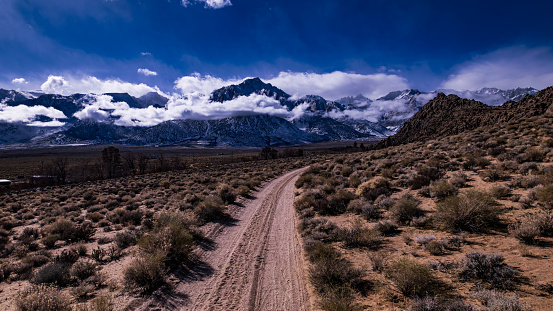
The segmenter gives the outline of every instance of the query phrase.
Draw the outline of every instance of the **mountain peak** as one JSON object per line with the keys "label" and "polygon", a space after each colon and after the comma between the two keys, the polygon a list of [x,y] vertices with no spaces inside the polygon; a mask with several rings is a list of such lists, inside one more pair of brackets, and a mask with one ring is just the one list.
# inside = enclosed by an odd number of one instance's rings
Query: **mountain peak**
{"label": "mountain peak", "polygon": [[211,101],[222,102],[234,99],[240,96],[248,96],[255,93],[256,94],[263,95],[274,98],[278,100],[284,100],[289,99],[290,95],[268,83],[263,82],[261,79],[256,77],[244,80],[243,82],[237,85],[232,85],[220,88],[212,92],[210,99]]}

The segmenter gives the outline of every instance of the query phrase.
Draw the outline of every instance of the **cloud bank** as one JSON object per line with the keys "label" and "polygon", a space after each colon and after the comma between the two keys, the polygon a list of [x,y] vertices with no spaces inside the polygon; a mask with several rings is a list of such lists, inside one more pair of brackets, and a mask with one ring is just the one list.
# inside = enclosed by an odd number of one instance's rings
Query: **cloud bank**
{"label": "cloud bank", "polygon": [[447,80],[442,83],[441,88],[447,89],[464,90],[474,90],[485,87],[496,87],[502,89],[511,89],[519,87],[533,87],[538,89],[542,89],[552,84],[553,78],[553,53],[550,48],[529,48],[522,46],[517,46],[498,50],[488,54],[478,56],[469,61],[457,66],[456,73],[452,74]]}
{"label": "cloud bank", "polygon": [[[368,98],[377,98],[385,95],[392,91],[407,89],[409,86],[406,79],[396,75],[382,74],[363,75],[336,71],[332,73],[323,74],[292,72],[281,72],[278,76],[267,79],[262,79],[264,82],[269,83],[283,90],[295,98],[299,98],[308,95],[319,95],[327,99],[333,100],[348,96],[352,96],[361,94]],[[179,78],[175,83],[175,88],[184,94],[197,92],[203,94],[209,94],[216,89],[233,84],[240,84],[244,79],[235,78],[223,79],[207,75],[203,76],[197,72],[191,75]]]}
{"label": "cloud bank", "polygon": [[[30,123],[35,121],[38,116],[45,116],[54,119],[62,119],[67,117],[64,114],[64,113],[52,107],[19,105],[17,106],[4,106],[0,104],[0,122],[4,122],[11,123],[17,122]],[[30,125],[40,125],[39,123],[29,124]],[[61,122],[58,124],[63,125]]]}
{"label": "cloud bank", "polygon": [[109,93],[127,93],[135,97],[139,97],[150,92],[154,92],[163,93],[156,87],[152,87],[145,84],[144,83],[136,84],[115,79],[102,80],[92,76],[89,76],[81,78],[69,77],[50,75],[47,80],[42,84],[41,89],[44,92],[50,94],[56,94],[69,95],[77,93],[92,93],[96,94]]}
{"label": "cloud bank", "polygon": [[365,75],[337,71],[330,73],[322,74],[290,72],[282,72],[276,77],[266,81],[292,95],[301,97],[307,95],[319,95],[327,99],[334,100],[348,96],[354,96],[360,94],[368,98],[374,99],[383,96],[392,91],[406,89],[409,87],[407,80],[401,76],[380,73]]}

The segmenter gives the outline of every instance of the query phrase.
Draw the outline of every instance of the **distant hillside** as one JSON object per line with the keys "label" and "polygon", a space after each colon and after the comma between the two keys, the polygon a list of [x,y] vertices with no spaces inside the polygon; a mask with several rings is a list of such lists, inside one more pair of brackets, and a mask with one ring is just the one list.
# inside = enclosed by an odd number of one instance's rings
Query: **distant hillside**
{"label": "distant hillside", "polygon": [[398,133],[382,141],[378,146],[383,147],[433,139],[444,136],[453,135],[482,126],[492,125],[517,119],[541,115],[547,112],[551,113],[553,108],[553,86],[539,92],[535,95],[527,95],[518,102],[508,101],[501,106],[493,107],[474,100],[463,99],[455,95],[447,95],[440,93],[432,100],[422,107],[401,129]]}

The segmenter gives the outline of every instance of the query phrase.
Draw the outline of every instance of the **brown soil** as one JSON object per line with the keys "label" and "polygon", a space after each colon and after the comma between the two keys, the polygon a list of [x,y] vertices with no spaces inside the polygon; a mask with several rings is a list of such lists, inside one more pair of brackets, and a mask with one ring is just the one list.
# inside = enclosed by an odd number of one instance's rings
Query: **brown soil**
{"label": "brown soil", "polygon": [[297,220],[293,206],[294,194],[294,183],[304,169],[300,169],[288,173],[271,182],[246,203],[229,211],[233,219],[224,223],[211,223],[204,227],[205,235],[215,243],[198,250],[198,255],[202,263],[193,270],[181,276],[177,274],[171,277],[174,284],[170,290],[161,290],[147,299],[136,299],[128,304],[126,310],[311,310],[303,252],[299,236],[296,230]]}

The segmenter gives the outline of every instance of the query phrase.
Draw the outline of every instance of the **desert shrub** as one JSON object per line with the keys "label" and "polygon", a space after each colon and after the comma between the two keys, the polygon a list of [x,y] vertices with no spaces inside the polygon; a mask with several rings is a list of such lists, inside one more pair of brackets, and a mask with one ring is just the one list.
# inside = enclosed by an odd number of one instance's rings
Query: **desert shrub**
{"label": "desert shrub", "polygon": [[359,311],[363,310],[353,299],[354,295],[353,291],[348,287],[343,287],[337,289],[330,292],[325,293],[322,298],[320,304],[320,309],[327,311]]}
{"label": "desert shrub", "polygon": [[[45,228],[46,235],[56,235],[62,240],[74,242],[83,241],[88,241],[96,231],[91,222],[85,222],[77,226],[74,222],[66,219],[61,218]],[[50,241],[46,241],[46,243],[50,242],[54,238],[50,236]],[[42,240],[43,244],[44,244],[45,240]]]}
{"label": "desert shrub", "polygon": [[16,297],[14,301],[15,309],[18,311],[70,311],[72,310],[70,298],[56,288],[42,285],[34,286],[20,292]]}
{"label": "desert shrub", "polygon": [[468,155],[463,163],[463,168],[466,170],[477,170],[482,169],[490,165],[491,163],[489,160],[483,157],[476,155]]}
{"label": "desert shrub", "polygon": [[398,228],[399,227],[395,224],[389,221],[381,221],[374,225],[373,229],[379,232],[383,235],[386,236],[390,236],[396,233]]}
{"label": "desert shrub", "polygon": [[201,222],[206,223],[220,218],[224,215],[225,211],[225,207],[223,201],[220,197],[216,196],[208,196],[195,207],[194,211],[198,217]]}
{"label": "desert shrub", "polygon": [[71,249],[66,249],[62,251],[62,252],[55,256],[54,261],[59,263],[68,264],[72,264],[78,260],[80,256],[78,250],[74,248],[69,248]]}
{"label": "desert shrub", "polygon": [[364,182],[360,184],[356,191],[356,195],[364,197],[369,200],[375,200],[379,196],[383,194],[385,195],[389,195],[391,191],[390,192],[389,185],[389,180],[381,176],[377,176],[368,181]]}
{"label": "desert shrub", "polygon": [[544,161],[547,154],[547,150],[543,148],[536,146],[528,148],[522,155],[521,155],[517,157],[517,160],[522,163],[523,162],[542,162]]}
{"label": "desert shrub", "polygon": [[316,185],[321,184],[321,178],[317,177],[309,170],[304,173],[296,180],[295,185],[296,188],[303,188],[307,189],[314,188]]}
{"label": "desert shrub", "polygon": [[112,297],[108,295],[101,295],[97,297],[93,299],[92,298],[91,304],[94,311],[113,311],[115,310]]}
{"label": "desert shrub", "polygon": [[237,194],[243,197],[248,197],[250,194],[251,189],[247,186],[243,185],[239,185],[237,189]]}
{"label": "desert shrub", "polygon": [[236,199],[236,193],[234,189],[230,186],[226,184],[222,184],[224,185],[219,186],[217,190],[217,192],[218,196],[222,199],[224,203],[228,204],[233,203]]}
{"label": "desert shrub", "polygon": [[435,198],[438,200],[442,200],[450,196],[457,195],[458,191],[457,187],[450,183],[446,181],[436,181],[438,182],[433,182],[429,188],[429,191],[430,197]]}
{"label": "desert shrub", "polygon": [[347,207],[347,211],[357,214],[360,214],[363,208],[372,204],[365,199],[363,198],[359,198],[350,201]]}
{"label": "desert shrub", "polygon": [[369,202],[365,198],[361,198],[350,201],[347,210],[354,213],[359,214],[364,218],[368,220],[380,218],[380,213],[377,207]]}
{"label": "desert shrub", "polygon": [[338,215],[344,213],[346,210],[350,201],[355,199],[355,195],[349,191],[343,190],[339,190],[331,194],[326,197],[326,202],[323,204],[316,204],[314,209],[322,215]]}
{"label": "desert shrub", "polygon": [[82,224],[75,227],[72,233],[70,240],[73,242],[85,241],[89,241],[94,234],[95,233],[95,229],[92,224],[91,222],[83,222]]}
{"label": "desert shrub", "polygon": [[510,179],[510,175],[502,168],[497,166],[493,166],[491,167],[483,170],[479,172],[480,177],[484,180],[488,182],[493,182]]}
{"label": "desert shrub", "polygon": [[122,250],[128,247],[136,244],[137,239],[137,235],[135,232],[131,231],[122,231],[124,232],[119,232],[115,235],[114,240],[114,241],[118,248],[122,249]]}
{"label": "desert shrub", "polygon": [[536,199],[542,204],[546,207],[550,209],[553,209],[553,184],[552,184],[540,188],[536,190],[535,195]]}
{"label": "desert shrub", "polygon": [[79,260],[73,264],[69,270],[70,276],[79,280],[84,280],[89,277],[95,274],[97,270],[97,265],[95,262],[85,259],[81,259],[83,260]]}
{"label": "desert shrub", "polygon": [[312,240],[306,240],[304,244],[304,248],[310,261],[313,262],[318,262],[326,260],[336,260],[340,258],[340,253],[331,245],[320,241]]}
{"label": "desert shrub", "polygon": [[376,272],[384,272],[388,264],[388,255],[381,252],[373,252],[368,255],[369,260],[372,264],[372,270]]}
{"label": "desert shrub", "polygon": [[356,222],[349,228],[343,228],[338,231],[337,235],[339,240],[343,241],[346,247],[368,247],[373,248],[380,245],[382,240],[382,236],[380,232],[376,230],[367,228],[363,226],[360,222]]}
{"label": "desert shrub", "polygon": [[328,295],[346,288],[358,288],[363,282],[362,278],[364,274],[361,270],[354,268],[350,262],[340,257],[335,259],[321,258],[317,261],[315,261],[313,266],[309,270],[310,279],[313,285],[318,292],[325,295]]}
{"label": "desert shrub", "polygon": [[42,266],[47,263],[51,260],[50,256],[47,256],[50,254],[44,253],[33,253],[35,254],[31,254],[27,255],[24,259],[24,262],[29,263],[34,267],[38,267]]}
{"label": "desert shrub", "polygon": [[424,247],[429,253],[436,256],[438,255],[442,255],[446,252],[447,242],[442,240],[432,240],[425,244]]}
{"label": "desert shrub", "polygon": [[486,310],[493,311],[531,311],[531,308],[525,304],[519,301],[518,297],[514,294],[510,295],[494,290],[481,290],[476,292],[474,296],[486,307]]}
{"label": "desert shrub", "polygon": [[419,208],[420,201],[417,200],[412,196],[408,194],[405,194],[394,203],[390,210],[392,218],[399,224],[406,224],[410,222],[413,218],[421,216],[424,214],[424,211]]}
{"label": "desert shrub", "polygon": [[407,297],[421,297],[429,295],[435,292],[438,283],[436,277],[433,275],[428,266],[421,264],[414,260],[404,257],[392,263],[388,268],[386,273],[388,278],[392,281],[398,291]]}
{"label": "desert shrub", "polygon": [[46,236],[41,240],[41,241],[46,248],[52,248],[56,245],[55,244],[59,239],[59,235],[55,234],[50,234]]}
{"label": "desert shrub", "polygon": [[535,220],[538,224],[540,229],[541,235],[548,237],[552,237],[553,235],[553,211],[544,211],[536,215],[534,215],[535,219]]}
{"label": "desert shrub", "polygon": [[494,185],[490,190],[490,194],[496,199],[503,199],[511,195],[511,191],[510,188],[504,185]]}
{"label": "desert shrub", "polygon": [[96,223],[103,219],[104,217],[104,215],[100,213],[96,212],[91,212],[93,213],[89,213],[85,216],[93,222]]}
{"label": "desert shrub", "polygon": [[19,240],[24,244],[30,244],[34,242],[38,238],[40,234],[38,229],[29,227],[28,227],[23,230],[23,232],[18,236],[18,240]]}
{"label": "desert shrub", "polygon": [[541,184],[542,182],[539,176],[533,175],[528,175],[526,176],[520,176],[513,179],[510,184],[511,187],[528,189],[533,188]]}
{"label": "desert shrub", "polygon": [[496,201],[486,194],[481,192],[473,191],[467,191],[466,193],[447,198],[443,201],[437,204],[437,211],[434,216],[434,222],[440,227],[447,230],[459,231],[480,232],[486,231],[499,223],[499,215],[501,211]]}
{"label": "desert shrub", "polygon": [[69,273],[69,265],[65,263],[53,262],[38,269],[35,273],[31,280],[32,283],[37,284],[54,284],[58,286],[65,286],[70,282]]}
{"label": "desert shrub", "polygon": [[465,255],[461,262],[459,276],[465,280],[470,280],[474,279],[483,281],[489,284],[491,288],[506,289],[512,288],[516,279],[520,273],[514,268],[504,263],[504,257],[499,254],[485,254],[477,252],[473,252]]}
{"label": "desert shrub", "polygon": [[304,193],[296,198],[294,202],[294,206],[296,210],[296,211],[300,212],[305,209],[309,209],[310,207],[314,206],[315,202],[313,197],[306,193]]}
{"label": "desert shrub", "polygon": [[75,223],[69,220],[62,218],[60,218],[53,223],[46,227],[46,232],[49,234],[53,234],[58,235],[61,240],[70,240],[74,231],[75,227]]}
{"label": "desert shrub", "polygon": [[164,256],[161,254],[146,254],[136,258],[123,269],[123,277],[124,283],[128,288],[137,289],[144,291],[150,291],[159,287],[164,283],[164,277],[166,270],[164,262]]}
{"label": "desert shrub", "polygon": [[396,203],[397,199],[384,195],[380,196],[374,201],[374,203],[378,208],[380,208],[388,210]]}
{"label": "desert shrub", "polygon": [[130,210],[123,208],[117,208],[109,213],[107,217],[108,220],[115,224],[132,225],[139,225],[143,217],[143,213],[141,209]]}
{"label": "desert shrub", "polygon": [[327,219],[323,218],[307,218],[299,223],[299,229],[305,237],[316,240],[323,241],[331,241],[335,239],[338,231],[338,227],[331,221]]}
{"label": "desert shrub", "polygon": [[411,307],[408,311],[475,311],[477,310],[473,305],[467,304],[460,300],[452,301],[440,301],[433,297],[427,296],[423,298],[418,298],[413,301]]}
{"label": "desert shrub", "polygon": [[511,235],[523,242],[527,244],[535,244],[536,240],[541,234],[541,229],[539,219],[531,217],[526,217],[519,222],[510,226],[509,227],[509,231]]}
{"label": "desert shrub", "polygon": [[453,174],[453,175],[450,179],[450,183],[458,188],[462,188],[466,186],[467,180],[468,178],[466,174],[458,172],[458,173]]}
{"label": "desert shrub", "polygon": [[423,165],[417,168],[417,174],[423,176],[427,177],[428,180],[431,181],[437,180],[443,177],[444,173],[441,170],[434,166],[424,165]]}

